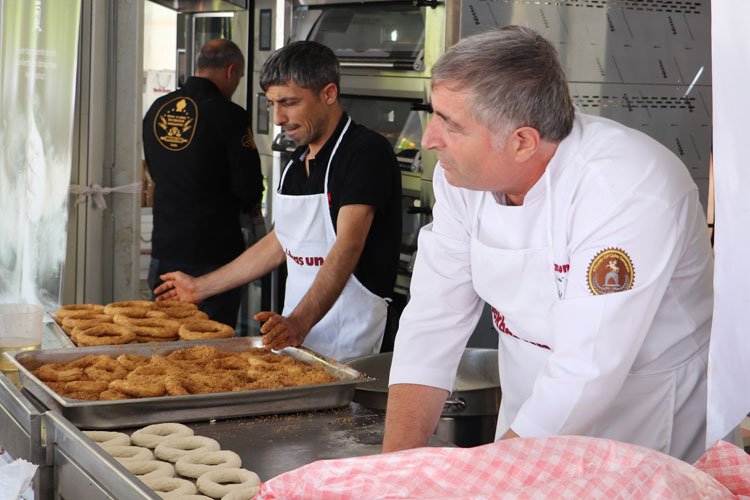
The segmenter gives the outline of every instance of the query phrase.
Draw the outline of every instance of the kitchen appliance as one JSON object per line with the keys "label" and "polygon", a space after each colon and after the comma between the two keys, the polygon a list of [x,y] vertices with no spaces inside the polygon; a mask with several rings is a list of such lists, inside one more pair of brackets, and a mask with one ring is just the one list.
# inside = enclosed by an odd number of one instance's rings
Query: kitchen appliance
{"label": "kitchen appliance", "polygon": [[[467,348],[464,352],[459,364],[453,390],[446,401],[434,434],[440,438],[462,447],[475,446],[493,442],[501,394],[498,367],[498,349]],[[378,380],[359,384],[355,388],[354,401],[376,412],[385,412],[387,403],[389,374],[392,360],[392,353],[382,353],[353,360],[346,364],[352,368]]]}

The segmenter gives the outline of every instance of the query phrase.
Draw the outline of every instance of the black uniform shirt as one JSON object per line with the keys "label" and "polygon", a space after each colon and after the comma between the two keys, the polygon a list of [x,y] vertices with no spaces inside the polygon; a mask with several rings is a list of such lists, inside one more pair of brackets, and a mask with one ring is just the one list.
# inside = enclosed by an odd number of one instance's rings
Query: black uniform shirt
{"label": "black uniform shirt", "polygon": [[[371,205],[375,210],[375,215],[360,258],[354,273],[358,280],[371,292],[382,297],[392,296],[398,266],[401,240],[401,175],[398,163],[390,143],[382,136],[353,121],[338,148],[331,165],[328,188],[330,213],[335,230],[340,207],[352,204]],[[318,194],[323,192],[326,170],[334,146],[349,117],[344,114],[332,136],[313,159],[309,160],[310,174],[308,178],[303,158],[308,146],[298,147],[292,155],[292,163],[282,186],[282,195],[301,195]]]}
{"label": "black uniform shirt", "polygon": [[165,261],[187,264],[224,264],[239,255],[245,248],[238,217],[241,211],[250,212],[259,206],[263,189],[259,155],[253,137],[247,112],[241,107],[226,99],[210,80],[191,76],[182,88],[156,100],[143,120],[143,144],[149,172],[155,183],[153,217],[152,256]]}

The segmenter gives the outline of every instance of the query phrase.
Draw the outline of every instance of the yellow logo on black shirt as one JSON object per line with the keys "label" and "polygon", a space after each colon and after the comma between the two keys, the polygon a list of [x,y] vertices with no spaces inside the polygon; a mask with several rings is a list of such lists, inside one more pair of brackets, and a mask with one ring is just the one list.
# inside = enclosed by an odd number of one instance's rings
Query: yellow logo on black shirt
{"label": "yellow logo on black shirt", "polygon": [[176,97],[163,105],[156,114],[154,121],[154,133],[157,139],[162,146],[171,151],[178,151],[184,149],[189,145],[193,138],[198,118],[198,111],[196,103],[188,97]]}
{"label": "yellow logo on black shirt", "polygon": [[250,148],[257,149],[257,148],[252,131],[250,127],[247,127],[247,133],[241,139],[241,146]]}

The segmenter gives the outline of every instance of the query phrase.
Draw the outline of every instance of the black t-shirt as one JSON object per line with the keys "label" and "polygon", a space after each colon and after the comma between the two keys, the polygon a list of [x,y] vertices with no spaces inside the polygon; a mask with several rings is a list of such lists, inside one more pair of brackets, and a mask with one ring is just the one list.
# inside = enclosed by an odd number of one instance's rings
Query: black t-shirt
{"label": "black t-shirt", "polygon": [[191,76],[182,88],[156,100],[143,120],[143,145],[149,172],[155,183],[154,193],[152,255],[160,260],[186,264],[223,264],[232,260],[245,249],[239,221],[240,211],[249,212],[259,207],[263,189],[259,155],[253,137],[247,112],[241,107],[226,99],[210,80]]}
{"label": "black t-shirt", "polygon": [[[358,280],[371,292],[382,297],[391,297],[395,283],[401,243],[401,175],[398,163],[390,143],[382,136],[352,121],[332,160],[328,182],[329,204],[332,221],[335,230],[339,208],[345,205],[356,204],[368,205],[375,208],[375,215],[361,256],[354,273]],[[308,179],[303,159],[308,146],[298,147],[292,155],[292,164],[287,172],[281,192],[286,195],[306,195],[323,193],[327,165],[336,142],[349,117],[344,114],[332,136],[313,159],[309,161],[310,175]]]}

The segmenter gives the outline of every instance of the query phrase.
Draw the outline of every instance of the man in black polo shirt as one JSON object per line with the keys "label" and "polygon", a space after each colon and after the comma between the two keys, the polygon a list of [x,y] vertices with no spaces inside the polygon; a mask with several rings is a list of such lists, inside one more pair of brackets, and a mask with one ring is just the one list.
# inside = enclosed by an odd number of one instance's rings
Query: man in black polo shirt
{"label": "man in black polo shirt", "polygon": [[263,323],[264,344],[272,349],[301,345],[340,360],[378,353],[386,322],[387,301],[395,282],[401,239],[400,170],[391,146],[385,138],[351,121],[339,104],[339,64],[332,51],[319,43],[305,41],[292,43],[276,51],[263,66],[259,82],[274,110],[274,120],[299,147],[283,170],[278,193],[274,199],[275,229],[234,261],[213,273],[196,279],[182,273],[168,273],[161,277],[166,281],[157,291],[162,299],[177,299],[198,302],[211,295],[253,280],[286,261],[288,274],[283,315],[267,311],[256,314],[255,318]]}
{"label": "man in black polo shirt", "polygon": [[[156,100],[143,120],[143,143],[148,170],[155,184],[153,212],[152,258],[149,273],[149,285],[154,291],[161,282],[159,275],[179,269],[199,277],[235,259],[245,248],[240,222],[241,212],[248,216],[258,210],[263,190],[260,162],[246,111],[230,100],[244,73],[244,58],[239,48],[231,41],[217,39],[207,42],[198,56],[196,74],[187,80],[182,88]],[[236,324],[242,289],[234,287],[202,302],[200,307],[210,318],[232,326]]]}

